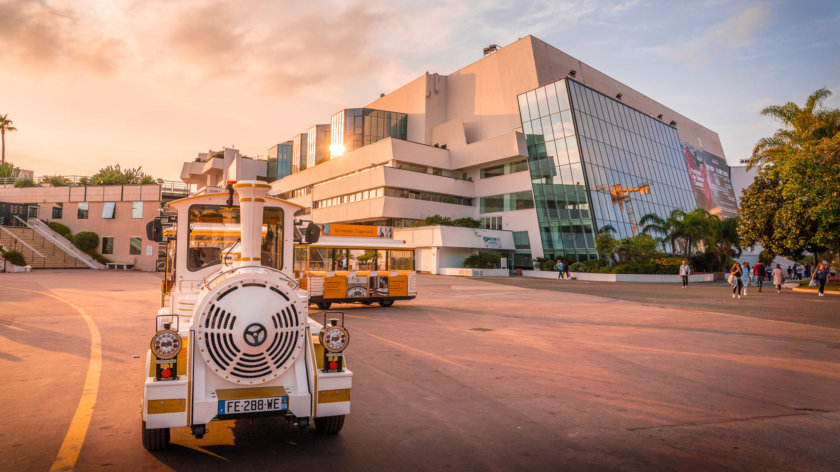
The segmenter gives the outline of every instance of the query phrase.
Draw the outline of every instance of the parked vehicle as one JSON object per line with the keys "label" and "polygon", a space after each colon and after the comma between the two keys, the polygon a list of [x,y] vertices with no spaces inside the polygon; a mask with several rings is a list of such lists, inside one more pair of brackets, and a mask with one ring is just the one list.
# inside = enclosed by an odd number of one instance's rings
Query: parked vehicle
{"label": "parked vehicle", "polygon": [[334,303],[347,303],[378,304],[384,307],[391,307],[396,300],[408,300],[416,297],[415,249],[400,241],[387,238],[365,237],[321,236],[317,243],[296,246],[294,257],[294,275],[309,293],[310,301],[325,311]]}
{"label": "parked vehicle", "polygon": [[[294,213],[299,206],[266,195],[270,187],[259,181],[243,181],[228,186],[229,192],[188,197],[167,204],[178,215],[174,227],[166,231],[161,217],[147,224],[148,238],[160,242],[167,240],[166,268],[161,290],[161,306],[156,318],[156,329],[147,352],[142,413],[142,438],[145,449],[154,450],[168,447],[171,427],[187,427],[199,440],[207,431],[207,424],[218,420],[272,416],[285,418],[306,429],[311,419],[319,433],[338,434],[349,411],[352,373],[346,366],[343,353],[350,340],[341,312],[325,312],[322,324],[309,319],[308,295],[299,285],[292,272]],[[313,225],[301,245],[317,241],[319,233]]]}

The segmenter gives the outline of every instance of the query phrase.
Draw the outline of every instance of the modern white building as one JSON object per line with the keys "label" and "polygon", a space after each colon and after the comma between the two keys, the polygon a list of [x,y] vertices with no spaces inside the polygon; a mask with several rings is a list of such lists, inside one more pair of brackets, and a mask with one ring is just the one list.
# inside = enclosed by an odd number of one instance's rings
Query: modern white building
{"label": "modern white building", "polygon": [[273,182],[273,193],[305,207],[305,211],[316,223],[357,223],[403,227],[430,215],[480,219],[482,228],[511,231],[514,244],[511,267],[531,268],[533,256],[562,257],[579,260],[595,257],[594,236],[600,227],[611,224],[621,238],[635,233],[641,216],[650,212],[665,216],[672,210],[703,207],[728,217],[738,210],[718,134],[533,36],[528,36],[490,53],[451,74],[428,73],[360,108],[342,110],[331,117],[330,159],[307,159],[302,148],[307,132],[290,139],[297,148],[291,174]]}

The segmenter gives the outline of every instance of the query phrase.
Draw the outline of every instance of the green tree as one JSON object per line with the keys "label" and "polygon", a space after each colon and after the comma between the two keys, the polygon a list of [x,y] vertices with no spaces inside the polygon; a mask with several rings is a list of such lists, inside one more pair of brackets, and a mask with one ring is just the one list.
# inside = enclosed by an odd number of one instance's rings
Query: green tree
{"label": "green tree", "polygon": [[141,171],[143,167],[131,168],[122,171],[119,164],[113,165],[109,165],[100,169],[98,172],[89,178],[84,178],[79,181],[83,185],[125,185],[148,184],[155,184],[156,180],[151,176]]}
{"label": "green tree", "polygon": [[683,220],[686,216],[685,212],[679,209],[673,209],[667,218],[663,218],[656,214],[652,213],[644,215],[640,220],[640,225],[643,225],[642,233],[654,233],[659,235],[658,240],[662,243],[664,251],[669,243],[671,247],[671,252],[676,255],[676,243],[682,237],[685,232]]}
{"label": "green tree", "polygon": [[10,162],[0,164],[0,178],[16,178],[19,174],[20,169],[16,166]]}
{"label": "green tree", "polygon": [[14,186],[16,188],[35,187],[36,185],[33,179],[26,177],[28,178],[21,178],[16,180]]}
{"label": "green tree", "polygon": [[782,105],[774,105],[764,108],[760,114],[775,118],[782,123],[783,127],[777,130],[773,136],[761,138],[756,145],[749,163],[748,169],[755,166],[769,163],[778,164],[783,161],[795,151],[803,146],[835,135],[840,129],[840,109],[825,109],[822,104],[832,93],[828,90],[823,88],[814,92],[807,100],[803,108],[792,102]]}
{"label": "green tree", "polygon": [[5,164],[5,135],[7,131],[10,132],[18,130],[13,126],[12,120],[9,120],[7,114],[3,114],[5,115],[0,115],[0,136],[2,136],[2,158],[0,158],[0,164]]}
{"label": "green tree", "polygon": [[840,130],[830,137],[825,137],[790,148],[762,169],[752,185],[746,188],[741,199],[741,218],[738,230],[745,245],[752,245],[757,242],[772,253],[799,257],[804,250],[815,253],[828,250],[836,255],[840,250],[840,168]]}
{"label": "green tree", "polygon": [[40,184],[48,184],[54,187],[68,186],[70,182],[67,178],[60,175],[45,175],[40,178]]}

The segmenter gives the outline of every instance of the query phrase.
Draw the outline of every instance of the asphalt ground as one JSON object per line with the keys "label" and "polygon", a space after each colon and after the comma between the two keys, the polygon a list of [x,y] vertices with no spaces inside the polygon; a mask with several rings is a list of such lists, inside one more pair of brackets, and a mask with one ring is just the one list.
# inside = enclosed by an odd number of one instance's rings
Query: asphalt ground
{"label": "asphalt ground", "polygon": [[140,440],[143,362],[159,301],[159,276],[152,274],[77,270],[0,275],[0,371],[5,379],[0,394],[4,427],[0,431],[0,470],[45,470],[54,465],[78,407],[91,358],[91,331],[74,305],[90,316],[102,338],[102,365],[92,416],[74,465],[76,470],[299,470],[314,468],[334,470],[733,470],[836,471],[840,453],[840,297],[795,293],[763,293],[732,301],[723,285],[600,284],[534,279],[482,280],[435,276],[419,276],[420,298],[387,308],[343,305],[352,339],[347,354],[354,376],[352,412],[339,436],[325,437],[295,428],[276,418],[212,422],[204,439],[196,441],[185,428],[173,430],[170,450],[148,453]]}

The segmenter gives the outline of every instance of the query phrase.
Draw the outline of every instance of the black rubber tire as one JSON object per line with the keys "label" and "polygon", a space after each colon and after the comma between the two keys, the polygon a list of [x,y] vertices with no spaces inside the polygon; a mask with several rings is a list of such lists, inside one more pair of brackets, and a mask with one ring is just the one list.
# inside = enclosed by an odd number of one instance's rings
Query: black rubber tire
{"label": "black rubber tire", "polygon": [[166,449],[170,443],[170,428],[148,429],[144,420],[142,423],[142,442],[145,449],[149,451],[154,451]]}
{"label": "black rubber tire", "polygon": [[373,302],[369,301],[361,301],[360,303],[364,305],[369,306],[373,304]]}
{"label": "black rubber tire", "polygon": [[395,301],[393,300],[383,300],[378,302],[380,306],[385,307],[389,307],[393,305]]}
{"label": "black rubber tire", "polygon": [[315,423],[316,429],[319,434],[330,435],[335,435],[342,429],[346,415],[341,415],[339,416],[335,416],[315,418]]}
{"label": "black rubber tire", "polygon": [[323,302],[317,302],[317,306],[321,309],[324,310],[328,310],[331,306],[332,303],[331,302],[327,302],[321,301]]}

